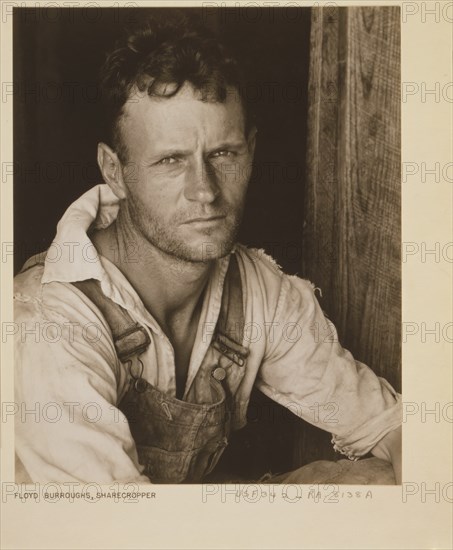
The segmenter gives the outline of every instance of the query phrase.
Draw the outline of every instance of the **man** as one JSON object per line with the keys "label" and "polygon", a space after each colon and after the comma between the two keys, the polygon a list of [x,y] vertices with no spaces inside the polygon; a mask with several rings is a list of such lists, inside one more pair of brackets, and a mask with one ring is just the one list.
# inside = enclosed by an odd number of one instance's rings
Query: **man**
{"label": "man", "polygon": [[[69,207],[58,225],[56,237],[47,252],[29,260],[16,278],[16,321],[21,328],[16,345],[16,399],[26,410],[38,402],[42,408],[38,417],[18,415],[16,430],[18,470],[34,481],[127,482],[176,483],[202,481],[214,469],[232,431],[246,424],[246,411],[253,386],[304,419],[332,433],[335,449],[354,460],[371,451],[376,457],[392,463],[397,483],[400,479],[400,395],[330,337],[336,332],[319,307],[311,283],[284,274],[268,256],[235,243],[255,149],[256,129],[243,96],[238,66],[215,37],[180,15],[171,18],[146,20],[123,38],[108,57],[101,73],[108,133],[98,148],[98,162],[105,184],[95,186]],[[380,461],[358,461],[356,478],[347,464],[310,466],[272,480],[299,482],[329,481],[384,482],[390,477]],[[313,418],[313,405],[334,404],[335,417]],[[385,477],[375,477],[383,469]]]}

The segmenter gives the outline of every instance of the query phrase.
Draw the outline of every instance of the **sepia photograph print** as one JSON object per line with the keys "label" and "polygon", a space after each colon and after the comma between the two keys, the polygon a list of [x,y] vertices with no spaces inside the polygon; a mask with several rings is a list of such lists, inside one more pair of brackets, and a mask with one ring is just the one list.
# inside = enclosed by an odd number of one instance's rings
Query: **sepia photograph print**
{"label": "sepia photograph print", "polygon": [[453,546],[453,347],[453,186],[453,77],[451,64],[453,1],[178,0],[174,2],[154,0],[6,0],[0,4],[1,54],[1,346],[0,547],[7,549],[115,549],[282,548],[450,550]]}
{"label": "sepia photograph print", "polygon": [[276,8],[272,21],[256,22],[252,10],[238,18],[237,10],[210,8],[103,9],[99,15],[77,8],[64,16],[55,9],[14,11],[14,160],[18,168],[14,183],[16,352],[15,359],[15,399],[20,408],[37,414],[16,415],[16,481],[179,484],[204,482],[401,484],[401,475],[400,78],[400,9],[389,7]]}

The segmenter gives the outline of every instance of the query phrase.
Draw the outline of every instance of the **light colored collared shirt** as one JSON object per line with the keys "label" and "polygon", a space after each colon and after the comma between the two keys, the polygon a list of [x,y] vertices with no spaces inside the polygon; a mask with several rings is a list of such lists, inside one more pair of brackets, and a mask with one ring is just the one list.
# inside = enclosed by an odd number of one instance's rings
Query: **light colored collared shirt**
{"label": "light colored collared shirt", "polygon": [[[117,407],[127,388],[128,379],[126,369],[116,356],[110,329],[94,304],[70,283],[91,278],[99,280],[103,293],[126,309],[133,319],[145,327],[152,342],[142,357],[145,378],[160,391],[174,397],[176,393],[174,352],[171,343],[128,281],[115,265],[97,252],[87,233],[89,229],[108,227],[117,216],[120,203],[106,184],[91,189],[70,206],[58,224],[56,236],[46,255],[45,265],[27,268],[15,278],[15,321],[17,325],[15,352],[16,376],[16,453],[30,478],[37,482],[149,482],[142,472],[126,418]],[[401,424],[401,398],[384,379],[377,377],[370,368],[354,359],[351,354],[339,345],[335,328],[323,313],[314,294],[314,286],[306,280],[284,274],[270,257],[258,250],[237,245],[234,252],[237,256],[243,285],[246,345],[250,348],[246,374],[238,390],[237,402],[247,405],[253,385],[306,421],[332,433],[335,448],[352,458],[364,455],[383,437]],[[224,279],[229,261],[229,256],[216,261],[206,289],[197,333],[190,360],[185,391],[186,395],[208,349],[220,309]]]}

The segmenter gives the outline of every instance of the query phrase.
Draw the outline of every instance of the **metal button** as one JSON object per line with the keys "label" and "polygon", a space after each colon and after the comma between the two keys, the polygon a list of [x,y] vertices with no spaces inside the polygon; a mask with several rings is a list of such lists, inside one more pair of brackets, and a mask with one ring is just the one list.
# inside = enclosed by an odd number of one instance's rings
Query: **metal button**
{"label": "metal button", "polygon": [[215,379],[219,381],[221,381],[225,379],[226,375],[226,371],[224,368],[220,367],[216,367],[213,371],[212,374]]}
{"label": "metal button", "polygon": [[146,391],[148,386],[148,384],[146,380],[142,378],[139,378],[135,380],[134,385],[135,390],[139,393],[142,393]]}

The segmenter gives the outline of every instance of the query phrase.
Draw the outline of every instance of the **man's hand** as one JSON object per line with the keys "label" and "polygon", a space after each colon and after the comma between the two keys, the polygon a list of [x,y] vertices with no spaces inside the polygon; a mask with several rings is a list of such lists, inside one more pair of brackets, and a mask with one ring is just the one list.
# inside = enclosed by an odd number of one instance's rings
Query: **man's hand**
{"label": "man's hand", "polygon": [[380,440],[376,446],[370,452],[376,457],[391,462],[394,470],[395,476],[396,484],[402,484],[402,427],[400,427],[390,432]]}

